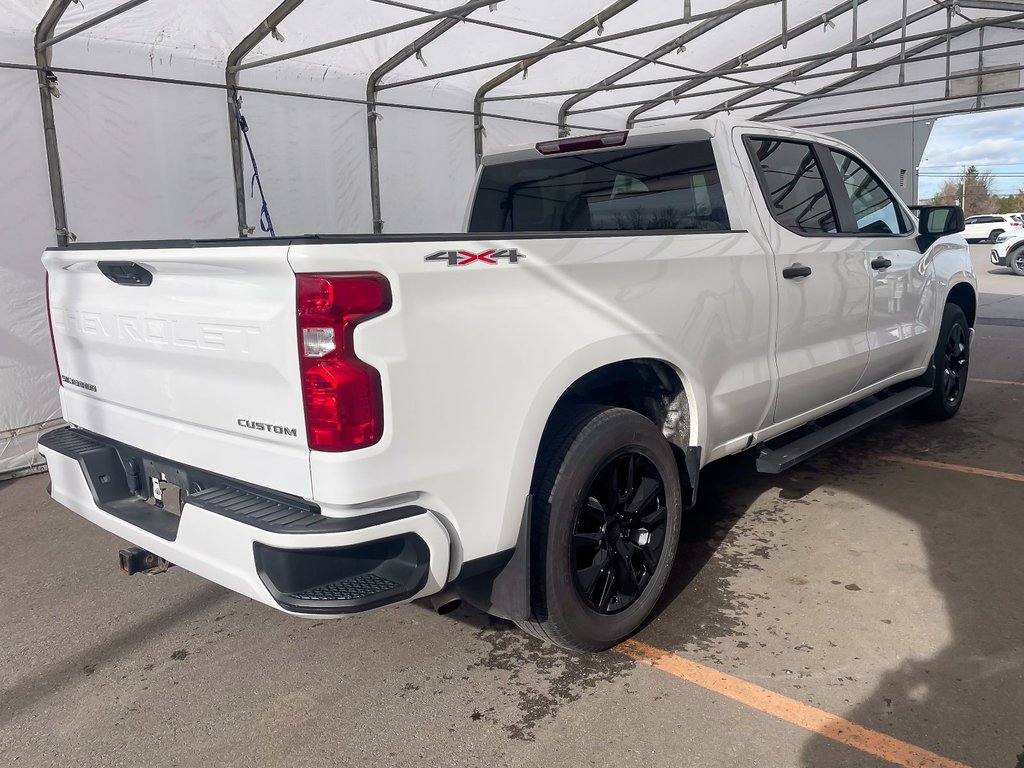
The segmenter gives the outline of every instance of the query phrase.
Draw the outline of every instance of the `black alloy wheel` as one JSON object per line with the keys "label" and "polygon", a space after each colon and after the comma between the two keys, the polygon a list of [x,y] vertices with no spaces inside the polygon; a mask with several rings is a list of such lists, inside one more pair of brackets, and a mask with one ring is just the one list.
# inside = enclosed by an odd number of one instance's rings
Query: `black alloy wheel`
{"label": "black alloy wheel", "polygon": [[675,559],[682,519],[682,479],[675,450],[664,436],[661,426],[638,412],[620,407],[584,403],[567,405],[554,415],[541,444],[531,491],[530,615],[514,619],[521,628],[537,637],[574,651],[600,651],[618,644],[637,630],[653,611],[666,586]]}
{"label": "black alloy wheel", "polygon": [[666,493],[663,479],[654,464],[643,455],[626,450],[610,459],[595,475],[576,513],[573,528],[572,568],[578,592],[588,606],[602,615],[617,613],[633,604],[648,586],[661,559],[664,547],[667,516]]}
{"label": "black alloy wheel", "polygon": [[963,325],[957,322],[951,325],[947,335],[943,354],[942,389],[946,402],[950,404],[957,404],[962,397],[966,381],[967,352],[968,348],[967,333]]}
{"label": "black alloy wheel", "polygon": [[947,303],[944,308],[942,321],[929,372],[920,379],[920,384],[931,389],[926,398],[915,404],[912,410],[921,417],[934,420],[945,420],[955,415],[962,405],[968,384],[970,359],[970,324],[962,308],[955,304]]}

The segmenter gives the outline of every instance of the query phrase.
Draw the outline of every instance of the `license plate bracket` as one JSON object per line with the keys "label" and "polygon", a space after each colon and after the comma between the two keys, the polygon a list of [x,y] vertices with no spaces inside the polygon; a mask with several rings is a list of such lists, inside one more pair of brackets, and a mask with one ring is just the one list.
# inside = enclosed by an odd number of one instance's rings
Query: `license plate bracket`
{"label": "license plate bracket", "polygon": [[147,480],[148,496],[147,503],[180,517],[189,484],[187,473],[181,468],[146,458],[143,462]]}

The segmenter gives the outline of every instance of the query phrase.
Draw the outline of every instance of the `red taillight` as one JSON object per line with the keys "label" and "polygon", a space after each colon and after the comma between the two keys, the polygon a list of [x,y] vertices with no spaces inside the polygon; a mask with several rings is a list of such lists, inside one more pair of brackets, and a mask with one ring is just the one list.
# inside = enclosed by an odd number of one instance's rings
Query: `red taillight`
{"label": "red taillight", "polygon": [[308,443],[311,450],[337,452],[369,446],[379,441],[383,431],[383,413],[381,380],[378,371],[357,357],[353,348],[353,333],[357,324],[387,311],[391,306],[390,285],[381,274],[368,273],[337,275],[297,275],[298,342]]}
{"label": "red taillight", "polygon": [[1010,226],[1013,227],[1020,227],[1022,226],[1020,222],[1019,222],[1013,221],[1015,222],[1011,222]]}
{"label": "red taillight", "polygon": [[57,356],[50,303],[49,280],[49,276],[46,272],[44,287],[48,324],[51,340],[51,345],[58,377],[58,385],[63,386],[58,357]]}
{"label": "red taillight", "polygon": [[608,133],[561,139],[537,143],[536,148],[540,153],[546,155],[618,146],[624,145],[628,135],[628,130]]}

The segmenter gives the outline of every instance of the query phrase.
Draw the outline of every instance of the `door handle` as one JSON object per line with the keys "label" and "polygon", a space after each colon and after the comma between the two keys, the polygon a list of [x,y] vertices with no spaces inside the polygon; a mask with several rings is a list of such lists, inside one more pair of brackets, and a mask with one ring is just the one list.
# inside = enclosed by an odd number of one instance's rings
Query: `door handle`
{"label": "door handle", "polygon": [[782,274],[785,279],[793,279],[808,276],[812,274],[812,269],[808,266],[798,264],[794,264],[784,268]]}
{"label": "door handle", "polygon": [[871,261],[871,269],[878,270],[885,269],[892,266],[892,262],[888,258],[882,257],[877,257]]}
{"label": "door handle", "polygon": [[133,262],[121,261],[98,261],[97,265],[100,272],[112,281],[120,285],[145,287],[151,285],[153,280],[153,274],[145,268]]}

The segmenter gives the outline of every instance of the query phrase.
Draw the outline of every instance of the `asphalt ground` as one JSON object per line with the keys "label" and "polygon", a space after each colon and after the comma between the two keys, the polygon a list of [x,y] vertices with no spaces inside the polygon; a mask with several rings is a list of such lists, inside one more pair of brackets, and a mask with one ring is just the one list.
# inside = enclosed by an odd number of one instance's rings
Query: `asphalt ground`
{"label": "asphalt ground", "polygon": [[936,425],[895,416],[781,477],[757,475],[750,454],[715,463],[703,475],[700,505],[688,515],[675,571],[654,617],[631,644],[601,655],[580,655],[553,648],[466,607],[444,618],[421,605],[399,606],[340,621],[298,620],[233,594],[178,568],[157,576],[123,577],[115,558],[121,542],[47,499],[43,475],[0,484],[0,766],[703,766],[844,767],[901,766],[1024,768],[1024,307],[1024,280],[987,263],[988,246],[976,246],[975,257],[982,294],[968,395],[957,419]]}

